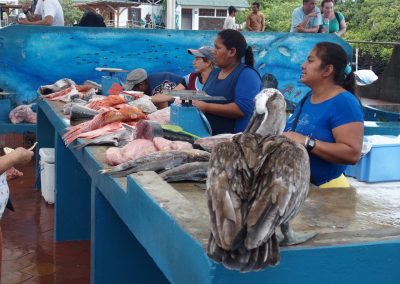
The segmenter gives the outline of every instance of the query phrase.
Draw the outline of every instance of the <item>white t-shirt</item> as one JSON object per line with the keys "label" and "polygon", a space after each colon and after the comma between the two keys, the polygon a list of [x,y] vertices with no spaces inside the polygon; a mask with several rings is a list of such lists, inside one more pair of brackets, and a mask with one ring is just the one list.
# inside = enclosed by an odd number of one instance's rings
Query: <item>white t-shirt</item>
{"label": "white t-shirt", "polygon": [[235,17],[229,16],[225,19],[223,27],[223,29],[231,29],[236,30],[237,28],[236,24],[235,23]]}
{"label": "white t-shirt", "polygon": [[35,10],[34,14],[36,15],[40,15],[43,20],[46,16],[51,16],[53,17],[53,21],[52,26],[64,26],[64,16],[63,11],[61,5],[58,0],[38,0]]}

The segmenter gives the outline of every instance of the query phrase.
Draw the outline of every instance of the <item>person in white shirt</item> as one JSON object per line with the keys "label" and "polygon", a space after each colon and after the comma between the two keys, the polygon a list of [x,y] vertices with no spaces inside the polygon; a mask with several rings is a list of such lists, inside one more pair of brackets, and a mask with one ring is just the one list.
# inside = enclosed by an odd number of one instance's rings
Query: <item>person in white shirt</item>
{"label": "person in white shirt", "polygon": [[235,22],[235,17],[237,13],[237,9],[233,6],[230,6],[228,9],[229,16],[225,19],[223,27],[223,29],[230,29],[237,30],[237,26]]}
{"label": "person in white shirt", "polygon": [[22,9],[25,15],[26,15],[26,19],[19,20],[19,24],[30,25],[35,25],[58,26],[64,26],[64,16],[63,11],[61,5],[58,0],[38,0],[33,16],[29,11],[30,4],[31,3],[27,2],[22,5]]}

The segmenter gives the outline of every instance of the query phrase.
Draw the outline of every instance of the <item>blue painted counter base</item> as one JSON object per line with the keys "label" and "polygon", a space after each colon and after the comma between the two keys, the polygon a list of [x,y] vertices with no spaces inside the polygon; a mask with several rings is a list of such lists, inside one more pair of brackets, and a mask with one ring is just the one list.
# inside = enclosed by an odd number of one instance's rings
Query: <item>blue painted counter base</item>
{"label": "blue painted counter base", "polygon": [[[101,162],[95,159],[94,147],[82,150],[72,150],[63,146],[59,135],[64,131],[65,123],[48,102],[39,102],[39,124],[38,133],[48,133],[39,137],[40,145],[56,144],[57,181],[56,240],[77,239],[86,239],[90,230],[92,247],[92,258],[91,283],[164,283],[168,281],[174,283],[333,283],[375,283],[396,284],[400,283],[400,274],[396,271],[400,266],[400,240],[393,241],[311,248],[307,247],[283,249],[279,266],[262,271],[243,274],[235,271],[231,271],[209,259],[199,241],[185,229],[137,181],[131,177],[127,179],[115,179],[97,173],[102,166]],[[87,221],[88,209],[91,213],[90,226]],[[69,214],[75,219],[71,222],[67,217]],[[91,191],[91,202],[87,193]],[[77,189],[70,189],[73,184]],[[79,216],[83,219],[80,223]]]}

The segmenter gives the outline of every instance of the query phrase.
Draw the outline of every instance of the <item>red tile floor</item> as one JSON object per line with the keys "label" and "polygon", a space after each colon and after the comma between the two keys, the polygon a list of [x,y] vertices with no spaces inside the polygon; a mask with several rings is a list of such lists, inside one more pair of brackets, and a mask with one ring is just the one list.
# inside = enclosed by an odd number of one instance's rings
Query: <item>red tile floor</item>
{"label": "red tile floor", "polygon": [[9,182],[10,192],[15,212],[6,210],[2,217],[1,224],[3,235],[3,251],[1,277],[1,284],[16,283],[90,283],[90,241],[53,243],[53,228],[54,206],[46,203],[43,199],[40,192],[34,189],[34,166],[32,162],[29,166],[17,168],[23,172],[24,176]]}

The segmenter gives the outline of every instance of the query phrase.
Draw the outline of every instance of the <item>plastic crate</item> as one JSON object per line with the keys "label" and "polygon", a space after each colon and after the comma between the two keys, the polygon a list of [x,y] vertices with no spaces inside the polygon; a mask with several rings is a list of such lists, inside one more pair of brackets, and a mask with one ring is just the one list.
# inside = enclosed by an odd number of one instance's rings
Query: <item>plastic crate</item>
{"label": "plastic crate", "polygon": [[373,146],[369,152],[359,160],[357,164],[355,165],[348,166],[345,172],[347,176],[355,177],[358,181],[372,182],[376,182],[393,181],[400,180],[400,144],[387,144],[385,145],[377,145]]}

